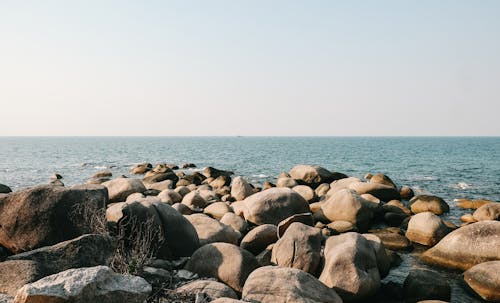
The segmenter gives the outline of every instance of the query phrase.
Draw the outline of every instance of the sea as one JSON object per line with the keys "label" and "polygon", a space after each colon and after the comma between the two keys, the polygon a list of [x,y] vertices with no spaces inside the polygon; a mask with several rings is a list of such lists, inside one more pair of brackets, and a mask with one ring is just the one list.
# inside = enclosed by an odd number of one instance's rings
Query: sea
{"label": "sea", "polygon": [[[145,162],[182,164],[190,161],[198,166],[186,172],[197,171],[209,166],[232,171],[256,185],[260,185],[267,181],[274,182],[279,173],[290,170],[295,164],[317,164],[330,170],[361,178],[367,173],[385,173],[397,184],[410,186],[418,193],[431,193],[441,197],[451,206],[451,212],[442,217],[458,225],[460,216],[473,211],[457,208],[454,199],[462,198],[500,201],[500,137],[0,137],[0,183],[10,186],[14,190],[48,182],[52,173],[56,172],[63,176],[62,180],[67,186],[86,182],[96,171],[111,170],[114,176],[129,175],[129,169],[133,164]],[[418,259],[421,249],[406,253],[400,253],[402,263],[383,280],[402,283],[412,268],[429,268]],[[460,272],[432,268],[444,276],[452,286],[452,302],[483,302],[464,290]]]}

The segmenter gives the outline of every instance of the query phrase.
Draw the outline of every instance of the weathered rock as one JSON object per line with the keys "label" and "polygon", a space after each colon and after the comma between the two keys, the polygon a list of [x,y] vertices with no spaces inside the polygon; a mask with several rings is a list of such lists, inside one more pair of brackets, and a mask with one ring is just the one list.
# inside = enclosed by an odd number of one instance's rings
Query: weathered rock
{"label": "weathered rock", "polygon": [[271,261],[279,266],[296,268],[312,274],[315,273],[320,262],[320,256],[322,236],[320,230],[301,223],[297,222],[291,224],[282,237],[276,243],[273,248]]}
{"label": "weathered rock", "polygon": [[201,293],[205,295],[207,299],[212,300],[224,297],[235,299],[238,298],[237,294],[228,286],[222,283],[216,281],[208,280],[196,280],[180,287],[175,290],[178,293],[183,293],[196,294]]}
{"label": "weathered rock", "polygon": [[324,168],[317,165],[296,165],[291,169],[289,173],[290,177],[298,181],[299,183],[311,186],[311,187],[315,188],[322,183],[330,183],[334,181],[340,179],[348,177],[344,174],[332,172]]}
{"label": "weathered rock", "polygon": [[398,200],[400,199],[400,195],[398,190],[391,186],[373,182],[353,182],[348,185],[348,188],[354,190],[360,195],[365,194],[370,194],[378,198],[383,201]]}
{"label": "weathered rock", "polygon": [[187,187],[185,186],[178,186],[173,190],[178,193],[183,197],[192,191]]}
{"label": "weathered rock", "polygon": [[13,296],[16,294],[17,290],[26,284],[33,282],[40,279],[46,275],[44,270],[43,265],[35,261],[29,260],[14,260],[10,261],[0,262],[0,293],[5,293],[9,294]]}
{"label": "weathered rock", "polygon": [[173,189],[174,187],[174,182],[171,180],[166,180],[162,181],[153,183],[148,183],[144,184],[147,189],[150,190],[152,189],[162,191],[169,189]]}
{"label": "weathered rock", "polygon": [[11,188],[6,185],[2,184],[0,184],[0,194],[8,193],[12,192]]}
{"label": "weathered rock", "polygon": [[93,227],[87,218],[77,215],[81,209],[91,209],[97,212],[104,209],[108,201],[106,188],[99,185],[81,185],[68,188],[46,185],[17,191],[0,197],[0,244],[13,253],[18,253],[68,240],[92,231]]}
{"label": "weathered rock", "polygon": [[152,169],[152,164],[148,163],[140,163],[132,166],[130,170],[130,173],[135,174],[144,174]]}
{"label": "weathered rock", "polygon": [[486,204],[493,203],[493,201],[482,199],[477,200],[461,199],[457,199],[453,200],[455,201],[458,207],[466,209],[477,209],[482,206]]}
{"label": "weathered rock", "polygon": [[339,191],[343,189],[348,189],[350,184],[353,183],[361,182],[362,181],[358,178],[354,177],[347,177],[349,178],[340,179],[335,181],[330,184],[330,188],[326,195],[327,198]]}
{"label": "weathered rock", "polygon": [[421,212],[411,217],[407,229],[406,236],[410,241],[424,245],[428,246],[432,246],[439,242],[450,230],[445,224],[442,219],[430,212]]}
{"label": "weathered rock", "polygon": [[500,203],[489,203],[477,208],[477,209],[473,214],[473,218],[478,221],[493,220],[500,220]]}
{"label": "weathered rock", "polygon": [[183,198],[181,195],[172,189],[167,189],[160,192],[157,197],[159,198],[161,202],[167,203],[171,205],[181,202]]}
{"label": "weathered rock", "polygon": [[322,197],[326,195],[330,189],[330,184],[326,183],[322,183],[314,190],[317,196],[318,197]]}
{"label": "weathered rock", "polygon": [[415,303],[421,301],[421,300],[434,299],[449,301],[451,294],[451,289],[446,279],[436,272],[424,269],[413,269],[405,279],[403,287],[407,303]]}
{"label": "weathered rock", "polygon": [[367,230],[373,217],[373,212],[372,210],[374,206],[372,202],[367,201],[362,198],[354,190],[343,189],[330,196],[321,207],[324,215],[331,221],[347,221],[357,226],[358,230]]}
{"label": "weathered rock", "polygon": [[204,214],[192,214],[185,217],[195,228],[199,238],[200,244],[202,246],[206,244],[217,242],[224,242],[233,244],[237,244],[239,236],[239,234],[229,226],[221,223],[218,221]]}
{"label": "weathered rock", "polygon": [[252,195],[244,200],[245,205],[244,212],[245,219],[249,222],[257,225],[266,224],[272,224],[277,225],[282,220],[296,214],[305,213],[309,212],[309,204],[296,192],[288,188],[272,188]]}
{"label": "weathered rock", "polygon": [[267,266],[254,270],[248,278],[243,289],[242,295],[242,299],[253,302],[268,303],[341,303],[342,299],[337,294],[335,290],[329,288],[319,281],[313,276],[303,271],[293,268],[285,268],[274,266]]}
{"label": "weathered rock", "polygon": [[142,303],[153,289],[143,278],[135,276],[116,274],[109,268],[105,266],[72,269],[46,277],[33,283],[23,286],[17,293],[13,303],[24,303],[35,302],[44,303],[55,302],[60,303],[67,302],[84,303],[82,302],[131,303]]}
{"label": "weathered rock", "polygon": [[369,177],[369,182],[383,184],[394,188],[397,189],[397,185],[393,182],[391,178],[390,178],[384,174],[375,174],[377,175],[373,175],[370,179]]}
{"label": "weathered rock", "polygon": [[243,303],[246,301],[243,301],[231,298],[222,297],[212,301],[209,303]]}
{"label": "weathered rock", "polygon": [[440,215],[446,212],[449,212],[449,205],[441,198],[436,196],[430,195],[417,195],[410,200],[409,205],[412,212],[416,214],[421,212],[425,212],[429,211],[437,215]]}
{"label": "weathered rock", "polygon": [[378,237],[379,237],[382,242],[387,249],[396,250],[404,250],[408,249],[412,247],[412,245],[409,239],[402,235],[397,233],[381,232],[375,232],[377,233],[373,233]]}
{"label": "weathered rock", "polygon": [[257,261],[251,253],[234,245],[226,243],[211,243],[203,246],[196,251],[186,265],[185,269],[193,272],[203,277],[207,277],[216,278],[238,292],[241,292],[248,275],[258,267]]}
{"label": "weathered rock", "polygon": [[391,267],[391,259],[386,252],[385,247],[381,240],[377,235],[371,234],[363,234],[362,236],[366,238],[370,243],[374,250],[376,256],[377,266],[379,270],[380,276],[382,278],[388,275]]}
{"label": "weathered rock", "polygon": [[[12,303],[14,298],[13,296],[12,298],[12,296],[0,293],[0,303]],[[221,303],[223,302],[218,302]]]}
{"label": "weathered rock", "polygon": [[500,261],[489,261],[474,266],[467,270],[464,274],[464,280],[470,288],[482,298],[489,302],[500,302]]}
{"label": "weathered rock", "polygon": [[315,191],[310,187],[306,185],[298,185],[292,188],[292,189],[301,195],[304,199],[310,203],[316,201],[317,199],[317,197]]}
{"label": "weathered rock", "polygon": [[223,202],[217,202],[209,204],[204,210],[203,213],[208,215],[216,219],[216,220],[220,220],[225,214],[233,211],[232,209],[227,203]]}
{"label": "weathered rock", "polygon": [[195,211],[200,210],[206,206],[207,202],[200,194],[198,191],[192,191],[184,196],[181,203],[187,206],[192,210]]}
{"label": "weathered rock", "polygon": [[264,224],[256,227],[247,233],[240,243],[240,247],[250,252],[255,255],[259,254],[261,252],[269,245],[276,242],[278,239],[277,230],[277,226],[270,224]]}
{"label": "weathered rock", "polygon": [[184,163],[181,165],[182,169],[192,168],[196,168],[196,165],[193,163],[186,162],[188,163]]}
{"label": "weathered rock", "polygon": [[122,202],[126,200],[127,196],[134,193],[142,193],[147,190],[141,180],[130,178],[118,178],[113,180],[102,183],[108,189],[109,199],[110,202]]}
{"label": "weathered rock", "polygon": [[162,283],[169,282],[172,280],[172,273],[162,268],[157,268],[149,266],[144,266],[142,269],[141,273],[141,277],[142,277],[149,283],[153,285],[161,285]]}
{"label": "weathered rock", "polygon": [[110,178],[112,176],[112,172],[108,170],[103,170],[105,171],[100,171],[94,174],[91,178],[97,179],[102,178]]}
{"label": "weathered rock", "polygon": [[209,183],[211,187],[215,189],[219,189],[225,186],[226,186],[230,185],[231,181],[231,177],[227,176],[219,176]]}
{"label": "weathered rock", "polygon": [[156,173],[156,172],[143,178],[143,182],[147,184],[148,183],[154,183],[161,182],[166,180],[170,180],[174,183],[176,183],[179,179],[179,178],[174,172],[170,171],[169,172],[161,173]]}
{"label": "weathered rock", "polygon": [[231,196],[235,198],[237,202],[238,201],[242,201],[243,200],[247,197],[253,194],[253,189],[250,185],[246,180],[239,176],[238,176],[233,179],[233,180],[231,188]]}
{"label": "weathered rock", "polygon": [[203,171],[203,174],[208,178],[216,178],[220,176],[230,176],[234,174],[233,172],[229,171],[220,170],[212,167],[205,167]]}
{"label": "weathered rock", "polygon": [[314,226],[314,221],[313,217],[311,213],[305,213],[301,214],[296,214],[285,219],[281,221],[278,225],[278,238],[280,238],[285,232],[291,224],[295,222],[299,222],[309,226]]}
{"label": "weathered rock", "polygon": [[380,274],[377,265],[377,260],[374,248],[366,238],[357,233],[351,232],[328,238],[325,247],[325,264],[319,280],[329,287],[334,288],[344,300],[363,300],[375,294],[380,286]]}
{"label": "weathered rock", "polygon": [[483,262],[500,260],[500,250],[497,248],[500,247],[500,221],[482,221],[476,223],[470,224],[453,231],[446,236],[436,245],[422,254],[422,258],[425,262],[446,267],[467,270],[473,266]]}
{"label": "weathered rock", "polygon": [[332,230],[339,234],[342,233],[356,231],[358,230],[356,226],[350,222],[346,221],[344,221],[338,220],[340,221],[335,221],[328,224],[327,227]]}
{"label": "weathered rock", "polygon": [[288,177],[280,177],[282,178],[278,178],[276,183],[276,187],[285,187],[292,188],[298,185],[298,183],[295,179]]}
{"label": "weathered rock", "polygon": [[400,190],[400,195],[402,200],[409,200],[413,198],[415,194],[412,188],[408,186],[403,186]]}
{"label": "weathered rock", "polygon": [[248,223],[241,217],[237,215],[232,212],[229,212],[225,214],[224,215],[220,220],[221,223],[230,226],[236,231],[237,231],[243,235],[245,234],[248,229]]}

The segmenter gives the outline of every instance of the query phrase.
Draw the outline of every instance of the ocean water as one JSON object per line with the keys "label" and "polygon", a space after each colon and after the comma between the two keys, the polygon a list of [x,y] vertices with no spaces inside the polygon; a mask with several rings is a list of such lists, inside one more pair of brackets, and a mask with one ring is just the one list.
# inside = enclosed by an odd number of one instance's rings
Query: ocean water
{"label": "ocean water", "polygon": [[[207,166],[230,170],[256,184],[274,180],[280,172],[287,171],[296,164],[318,164],[330,170],[361,178],[367,173],[385,173],[399,185],[408,185],[418,192],[427,192],[440,196],[450,204],[451,212],[443,217],[457,224],[461,215],[469,211],[458,209],[453,201],[458,198],[485,199],[500,201],[500,137],[283,137],[21,137],[0,137],[0,182],[16,189],[48,182],[51,172],[57,172],[64,177],[63,182],[67,185],[82,183],[99,170],[110,169],[114,175],[128,174],[128,170],[134,163],[147,162],[153,163],[163,162],[179,164],[192,161],[200,168]],[[402,282],[412,267],[427,267],[418,260],[418,252],[402,254],[403,263],[397,268],[392,270],[386,281]],[[463,291],[459,273],[443,270],[439,270],[452,284],[452,302],[482,302]]]}

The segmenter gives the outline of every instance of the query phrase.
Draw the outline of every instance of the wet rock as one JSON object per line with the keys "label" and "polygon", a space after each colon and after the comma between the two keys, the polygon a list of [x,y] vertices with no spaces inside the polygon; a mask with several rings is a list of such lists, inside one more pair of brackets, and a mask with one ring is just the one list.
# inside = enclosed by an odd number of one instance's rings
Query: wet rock
{"label": "wet rock", "polygon": [[384,174],[375,174],[377,175],[373,175],[369,180],[369,182],[382,184],[385,185],[392,187],[395,189],[397,189],[398,188],[396,184],[392,181],[393,180]]}
{"label": "wet rock", "polygon": [[328,238],[325,247],[325,264],[319,280],[329,287],[335,289],[343,299],[347,301],[354,300],[363,300],[370,297],[376,293],[380,286],[380,274],[377,265],[377,259],[374,248],[370,242],[364,237],[357,233],[351,232]]}
{"label": "wet rock", "polygon": [[95,267],[72,269],[46,277],[33,283],[28,284],[22,287],[15,296],[14,303],[42,302],[96,302],[119,303],[127,302],[130,303],[142,303],[153,289],[143,278],[134,276],[117,274],[104,265]]}
{"label": "wet rock", "polygon": [[445,267],[466,270],[477,264],[489,261],[500,260],[500,250],[497,248],[500,247],[500,221],[482,221],[461,227],[453,231],[446,236],[436,245],[422,254],[422,259],[428,263]]}
{"label": "wet rock", "polygon": [[195,228],[199,238],[200,244],[202,246],[206,244],[217,242],[224,242],[228,243],[237,244],[239,238],[239,234],[229,226],[221,223],[218,221],[204,214],[192,214],[185,217]]}
{"label": "wet rock", "polygon": [[311,227],[302,223],[297,222],[291,224],[282,237],[277,241],[273,248],[271,261],[279,266],[296,268],[312,274],[316,273],[320,260],[321,243],[322,239],[321,232],[318,228]]}
{"label": "wet rock", "polygon": [[410,200],[409,205],[412,212],[416,214],[421,212],[425,212],[429,211],[437,215],[440,215],[446,212],[449,212],[449,205],[441,198],[436,196],[430,195],[418,195]]}
{"label": "wet rock", "polygon": [[211,243],[203,246],[196,251],[186,265],[185,269],[196,273],[202,277],[207,277],[216,278],[230,287],[237,292],[241,292],[248,275],[258,267],[255,257],[249,252],[234,245],[226,243]]}
{"label": "wet rock", "polygon": [[171,171],[163,173],[154,173],[150,175],[148,175],[143,178],[143,182],[147,184],[148,183],[156,183],[161,182],[166,180],[170,180],[175,184],[179,179],[179,178],[176,174]]}
{"label": "wet rock", "polygon": [[266,224],[272,224],[276,225],[281,221],[295,214],[305,213],[309,212],[309,204],[296,192],[288,188],[272,188],[252,195],[244,200],[244,216],[247,221],[257,225]]}
{"label": "wet rock", "polygon": [[214,178],[214,179],[220,176],[228,176],[228,177],[234,174],[233,172],[229,171],[221,170],[211,167],[205,167],[203,171],[203,174],[208,178]]}
{"label": "wet rock", "polygon": [[17,191],[0,197],[0,244],[14,254],[57,243],[74,238],[83,234],[91,232],[93,228],[85,217],[76,215],[76,211],[83,207],[95,210],[103,210],[108,202],[107,188],[97,185],[81,185],[68,188],[45,185]]}
{"label": "wet rock", "polygon": [[291,169],[289,173],[290,177],[296,180],[300,183],[315,188],[322,183],[330,183],[334,181],[340,179],[348,177],[344,174],[331,172],[323,167],[316,165],[296,165]]}
{"label": "wet rock", "polygon": [[446,279],[436,272],[424,269],[414,269],[409,274],[405,280],[403,286],[406,302],[411,303],[415,303],[424,300],[433,299],[449,301],[451,294],[451,289]]}
{"label": "wet rock", "polygon": [[293,268],[285,268],[274,266],[265,266],[257,269],[251,273],[246,282],[242,294],[242,299],[246,301],[265,303],[310,303],[314,302],[321,303],[341,303],[342,299],[337,294],[335,290],[329,288],[319,281],[313,276],[303,271]]}
{"label": "wet rock", "polygon": [[347,221],[357,226],[358,230],[367,230],[373,217],[373,203],[361,198],[354,190],[343,189],[330,196],[321,207],[324,215],[331,221]]}
{"label": "wet rock", "polygon": [[373,233],[378,237],[379,237],[382,242],[387,249],[396,250],[405,250],[409,249],[413,246],[412,245],[409,239],[402,235],[397,233],[379,232],[375,232],[377,233]]}
{"label": "wet rock", "polygon": [[102,183],[108,190],[109,198],[110,203],[117,202],[121,202],[125,201],[127,197],[131,194],[136,193],[142,193],[146,191],[145,187],[141,180],[130,178],[118,178],[113,180]]}
{"label": "wet rock", "polygon": [[196,168],[196,165],[193,163],[184,163],[181,165],[182,169],[192,168]]}
{"label": "wet rock", "polygon": [[2,184],[0,184],[0,194],[8,193],[12,192],[11,188],[6,185]]}
{"label": "wet rock", "polygon": [[500,203],[489,203],[477,208],[477,210],[473,213],[473,217],[476,221],[495,220],[500,220]]}
{"label": "wet rock", "polygon": [[236,201],[241,201],[253,194],[253,190],[249,183],[246,180],[239,176],[238,176],[233,179],[233,181],[231,189],[231,196],[235,198]]}
{"label": "wet rock", "polygon": [[277,226],[270,224],[264,224],[256,227],[247,233],[240,243],[240,247],[250,252],[255,255],[257,255],[260,253],[269,245],[276,242],[278,239],[277,230]]}
{"label": "wet rock", "polygon": [[222,283],[216,281],[208,280],[196,280],[180,287],[175,290],[178,293],[183,293],[196,294],[201,293],[205,295],[208,300],[213,300],[224,297],[235,299],[238,298],[237,294],[228,286]]}
{"label": "wet rock", "polygon": [[467,285],[478,295],[485,300],[489,302],[500,302],[500,261],[489,261],[474,266],[467,270],[464,274],[464,280]]}
{"label": "wet rock", "polygon": [[410,241],[424,245],[428,246],[432,246],[439,242],[450,230],[445,224],[442,219],[430,212],[421,212],[411,217],[407,229],[406,236]]}
{"label": "wet rock", "polygon": [[136,164],[131,167],[130,169],[130,173],[133,174],[144,174],[152,169],[152,164],[148,163],[139,163],[141,164]]}

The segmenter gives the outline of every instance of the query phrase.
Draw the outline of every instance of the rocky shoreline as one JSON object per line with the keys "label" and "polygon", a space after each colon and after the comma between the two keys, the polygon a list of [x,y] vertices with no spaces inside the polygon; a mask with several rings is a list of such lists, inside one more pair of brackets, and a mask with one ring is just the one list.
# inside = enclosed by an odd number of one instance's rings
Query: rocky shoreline
{"label": "rocky shoreline", "polygon": [[397,185],[387,175],[367,174],[363,180],[313,165],[298,165],[279,175],[275,184],[267,182],[259,187],[228,171],[207,167],[201,172],[186,173],[177,169],[196,167],[191,162],[179,165],[141,163],[131,168],[129,172],[142,178],[113,177],[110,171],[95,173],[86,184],[65,187],[59,174],[53,174],[49,184],[13,191],[8,186],[0,184],[0,302],[274,302],[432,302],[453,302],[449,283],[437,271],[412,268],[403,284],[381,282],[391,269],[398,266],[398,251],[409,251],[414,246],[425,247],[421,259],[429,265],[463,271],[463,287],[475,296],[490,302],[500,302],[500,203],[483,200],[459,200],[456,207],[471,209],[460,227],[439,217],[450,210],[450,205],[438,196],[415,194],[410,187]]}

